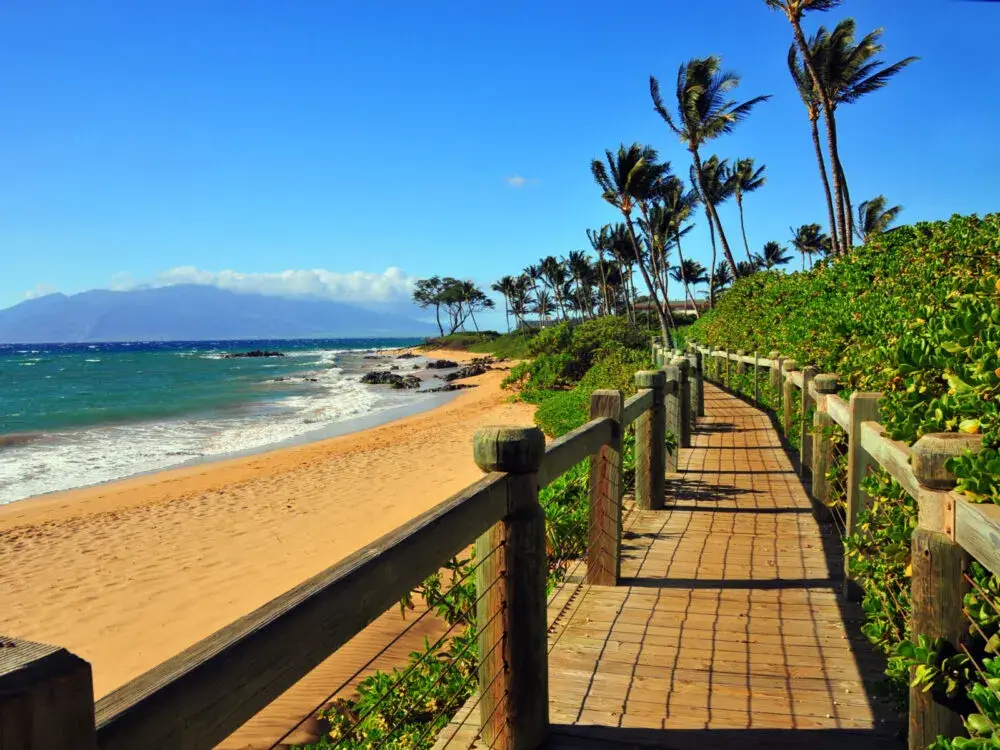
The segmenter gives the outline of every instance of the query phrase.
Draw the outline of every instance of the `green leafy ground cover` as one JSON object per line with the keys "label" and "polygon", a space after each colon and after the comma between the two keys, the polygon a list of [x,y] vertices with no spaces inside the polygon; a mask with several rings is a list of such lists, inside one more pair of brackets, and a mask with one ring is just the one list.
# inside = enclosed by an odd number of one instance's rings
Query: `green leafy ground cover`
{"label": "green leafy ground cover", "polygon": [[[846,393],[856,390],[883,391],[880,420],[892,437],[911,444],[926,432],[955,431],[982,435],[982,450],[951,461],[960,487],[970,501],[1000,503],[1000,278],[1000,214],[982,218],[957,216],[947,221],[903,227],[878,237],[845,258],[824,262],[807,274],[760,273],[738,281],[720,300],[717,308],[685,332],[691,340],[732,351],[778,352],[823,371],[839,373]],[[982,591],[973,590],[965,602],[970,612],[978,612],[983,624],[970,615],[969,655],[949,653],[938,643],[913,643],[909,631],[909,549],[917,511],[915,502],[883,471],[864,480],[874,503],[859,516],[858,533],[845,540],[845,555],[864,593],[865,635],[890,658],[886,688],[903,705],[912,666],[918,684],[942,698],[964,704],[972,740],[941,738],[934,748],[1000,747],[992,727],[1000,726],[1000,668],[996,579],[977,565],[971,571]],[[842,463],[831,468],[831,481],[844,471]],[[797,445],[800,436],[789,435],[790,444]]]}
{"label": "green leafy ground cover", "polygon": [[[379,747],[420,749],[432,747],[435,737],[476,688],[477,651],[475,617],[475,556],[451,561],[446,570],[428,579],[416,590],[441,619],[453,627],[447,636],[411,654],[407,664],[390,672],[379,671],[362,680],[352,697],[339,699],[319,713],[330,729],[318,743],[303,746],[303,750],[329,750],[335,747]],[[532,335],[458,334],[427,342],[433,346],[465,349],[502,356],[531,359],[513,368],[505,382],[513,396],[538,405],[535,420],[547,435],[557,437],[589,421],[589,396],[595,389],[614,388],[633,395],[635,372],[650,367],[649,333],[630,326],[624,319],[612,317],[583,322],[577,325],[560,324]],[[546,515],[548,590],[552,590],[586,552],[589,490],[588,462],[581,462],[542,490],[539,498]],[[623,442],[623,473],[626,493],[634,488],[635,436],[627,433]],[[400,603],[404,615],[412,605],[412,595]]]}

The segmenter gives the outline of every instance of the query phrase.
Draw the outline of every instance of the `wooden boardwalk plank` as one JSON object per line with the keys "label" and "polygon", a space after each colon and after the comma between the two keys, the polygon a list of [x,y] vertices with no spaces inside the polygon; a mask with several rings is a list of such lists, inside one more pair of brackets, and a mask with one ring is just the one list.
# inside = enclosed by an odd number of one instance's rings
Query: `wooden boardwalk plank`
{"label": "wooden boardwalk plank", "polygon": [[[812,515],[810,502],[766,414],[706,383],[706,414],[694,434],[692,448],[682,451],[679,474],[668,479],[668,504],[662,511],[634,511],[623,534],[621,586],[611,588],[572,583],[557,593],[558,606],[550,608],[550,706],[553,748],[642,747],[689,748],[839,747],[849,742],[857,750],[896,746],[897,722],[890,708],[871,698],[865,686],[881,679],[883,665],[857,630],[863,616],[858,605],[844,604],[836,593],[841,565],[839,540],[826,537]],[[478,710],[471,700],[438,740],[439,748],[477,748]]]}

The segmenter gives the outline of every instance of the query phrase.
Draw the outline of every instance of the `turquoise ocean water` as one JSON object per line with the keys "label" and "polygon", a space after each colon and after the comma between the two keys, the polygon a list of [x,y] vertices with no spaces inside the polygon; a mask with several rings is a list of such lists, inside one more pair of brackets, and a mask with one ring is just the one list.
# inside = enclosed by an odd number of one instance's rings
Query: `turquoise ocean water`
{"label": "turquoise ocean water", "polygon": [[[391,366],[391,361],[370,359],[377,350],[416,345],[419,339],[337,339],[300,341],[174,342],[49,345],[0,345],[0,503],[43,493],[91,484],[200,459],[260,448],[304,436],[334,424],[432,397],[420,391],[396,391],[360,384],[361,374],[375,366]],[[225,354],[255,349],[282,351],[286,357],[225,359]],[[415,360],[400,360],[395,365],[409,370]]]}

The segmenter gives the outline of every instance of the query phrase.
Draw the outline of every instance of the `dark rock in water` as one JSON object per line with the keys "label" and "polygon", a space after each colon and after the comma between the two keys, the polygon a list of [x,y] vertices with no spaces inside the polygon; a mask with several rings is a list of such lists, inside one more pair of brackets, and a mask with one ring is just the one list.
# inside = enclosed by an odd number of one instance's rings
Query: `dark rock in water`
{"label": "dark rock in water", "polygon": [[453,361],[445,360],[436,360],[428,362],[427,367],[429,369],[445,369],[458,367],[458,363]]}
{"label": "dark rock in water", "polygon": [[421,387],[421,379],[411,375],[403,376],[387,371],[374,371],[366,374],[360,379],[363,384],[390,385],[396,389],[412,389]]}
{"label": "dark rock in water", "polygon": [[235,353],[228,353],[222,356],[224,359],[237,358],[248,358],[271,357],[282,357],[286,356],[285,354],[277,351],[253,350],[252,351]]}
{"label": "dark rock in water", "polygon": [[417,364],[412,365],[412,367],[413,370],[419,370],[420,368],[421,367]]}
{"label": "dark rock in water", "polygon": [[393,365],[388,368],[391,371],[395,371],[400,369],[400,367],[396,365]]}
{"label": "dark rock in water", "polygon": [[398,380],[393,382],[393,389],[413,389],[420,388],[423,382],[418,378],[412,375],[407,375],[405,376],[394,376],[398,378]]}
{"label": "dark rock in water", "polygon": [[404,353],[397,355],[397,359],[410,359],[415,358],[419,356],[411,352],[404,352]]}
{"label": "dark rock in water", "polygon": [[455,372],[447,374],[444,378],[446,382],[473,377],[483,374],[487,371],[487,367],[480,364],[470,365],[461,368]]}
{"label": "dark rock in water", "polygon": [[377,360],[382,358],[378,355],[364,355],[363,359],[368,360]]}
{"label": "dark rock in water", "polygon": [[484,357],[474,358],[467,363],[470,365],[480,365],[484,366],[488,368],[490,365],[494,364],[497,360],[491,356],[486,356]]}

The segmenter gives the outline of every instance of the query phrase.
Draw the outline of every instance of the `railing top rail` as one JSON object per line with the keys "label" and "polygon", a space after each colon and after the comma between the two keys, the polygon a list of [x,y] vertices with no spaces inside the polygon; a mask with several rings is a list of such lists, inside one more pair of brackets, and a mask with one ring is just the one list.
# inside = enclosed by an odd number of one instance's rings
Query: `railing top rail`
{"label": "railing top rail", "polygon": [[611,441],[615,427],[615,421],[609,418],[597,418],[551,442],[546,448],[545,455],[539,473],[539,482],[541,487],[545,487],[572,467],[598,452],[602,446],[607,444]]}
{"label": "railing top rail", "polygon": [[[654,392],[650,389],[644,389],[625,401],[623,413],[622,426],[628,426],[633,422],[642,414],[651,408],[653,404]],[[675,387],[675,383],[670,384]]]}

